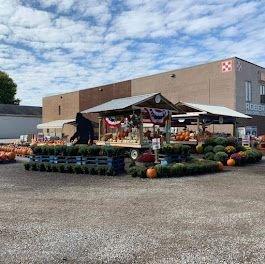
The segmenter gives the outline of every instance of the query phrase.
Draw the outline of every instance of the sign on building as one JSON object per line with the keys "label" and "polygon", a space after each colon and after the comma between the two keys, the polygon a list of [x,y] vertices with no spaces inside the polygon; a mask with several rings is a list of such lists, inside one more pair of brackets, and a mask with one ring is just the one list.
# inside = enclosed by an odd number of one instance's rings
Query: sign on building
{"label": "sign on building", "polygon": [[222,61],[221,63],[221,67],[222,73],[231,72],[233,68],[233,61],[231,60],[225,60],[227,61]]}
{"label": "sign on building", "polygon": [[250,103],[246,103],[246,114],[252,115],[265,116],[265,105],[257,104]]}

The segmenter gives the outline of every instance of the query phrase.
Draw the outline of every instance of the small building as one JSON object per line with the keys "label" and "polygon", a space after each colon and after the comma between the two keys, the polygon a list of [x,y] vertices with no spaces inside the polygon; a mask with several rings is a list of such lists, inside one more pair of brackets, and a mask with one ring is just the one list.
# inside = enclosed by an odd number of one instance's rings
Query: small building
{"label": "small building", "polygon": [[0,104],[0,139],[17,139],[21,136],[19,135],[37,134],[37,124],[41,123],[42,117],[42,107],[30,106],[13,105],[7,104]]}

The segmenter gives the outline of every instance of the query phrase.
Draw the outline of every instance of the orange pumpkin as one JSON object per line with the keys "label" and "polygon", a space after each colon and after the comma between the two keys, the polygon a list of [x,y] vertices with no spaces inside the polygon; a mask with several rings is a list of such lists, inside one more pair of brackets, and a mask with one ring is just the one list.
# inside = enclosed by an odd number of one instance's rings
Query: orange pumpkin
{"label": "orange pumpkin", "polygon": [[6,160],[7,158],[4,152],[1,152],[0,155],[0,160]]}
{"label": "orange pumpkin", "polygon": [[10,160],[14,160],[15,158],[15,153],[13,152],[8,152],[7,154],[6,152],[7,159]]}
{"label": "orange pumpkin", "polygon": [[180,141],[183,141],[185,138],[185,136],[183,135],[180,136]]}
{"label": "orange pumpkin", "polygon": [[21,154],[23,155],[27,155],[27,149],[22,149]]}
{"label": "orange pumpkin", "polygon": [[223,163],[219,161],[217,162],[219,171],[223,171],[224,167]]}
{"label": "orange pumpkin", "polygon": [[186,136],[185,139],[185,141],[189,141],[189,136]]}
{"label": "orange pumpkin", "polygon": [[230,166],[235,166],[235,160],[230,158],[230,159],[227,160],[227,165]]}
{"label": "orange pumpkin", "polygon": [[149,178],[156,178],[157,176],[157,172],[155,168],[153,167],[149,168],[148,168],[146,172],[146,176]]}

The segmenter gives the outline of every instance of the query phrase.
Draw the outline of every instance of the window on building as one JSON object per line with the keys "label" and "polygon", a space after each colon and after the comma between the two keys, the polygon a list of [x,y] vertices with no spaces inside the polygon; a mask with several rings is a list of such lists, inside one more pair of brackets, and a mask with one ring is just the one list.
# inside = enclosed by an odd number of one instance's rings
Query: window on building
{"label": "window on building", "polygon": [[61,106],[59,104],[58,109],[58,114],[61,115]]}
{"label": "window on building", "polygon": [[245,84],[246,98],[246,102],[251,102],[252,98],[252,90],[251,83],[250,81],[246,81]]}
{"label": "window on building", "polygon": [[264,85],[260,85],[260,103],[265,104],[265,83]]}

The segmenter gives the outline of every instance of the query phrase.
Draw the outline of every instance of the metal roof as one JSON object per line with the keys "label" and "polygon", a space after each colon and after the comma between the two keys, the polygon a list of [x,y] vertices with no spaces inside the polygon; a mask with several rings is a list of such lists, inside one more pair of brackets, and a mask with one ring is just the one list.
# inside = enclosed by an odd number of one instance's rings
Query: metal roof
{"label": "metal roof", "polygon": [[42,117],[42,107],[30,106],[17,105],[7,104],[0,104],[0,115],[5,115],[22,116]]}
{"label": "metal roof", "polygon": [[249,116],[231,109],[224,106],[211,105],[199,104],[183,102],[178,102],[176,105],[178,106],[188,113],[191,112],[199,111],[200,112],[206,112],[209,114],[223,116],[227,116],[239,118],[244,118],[248,119],[253,118]]}
{"label": "metal roof", "polygon": [[40,129],[63,129],[61,128],[65,125],[63,124],[70,124],[75,122],[75,119],[68,119],[64,120],[57,120],[44,123],[40,124],[37,125],[37,128]]}
{"label": "metal roof", "polygon": [[[124,110],[136,105],[139,105],[153,98],[160,93],[153,93],[149,94],[146,94],[129,97],[114,99],[112,100],[102,104],[83,111],[80,113],[96,113],[109,111],[116,110]],[[172,107],[171,108],[175,110],[176,108],[173,104],[161,95],[162,100]]]}

